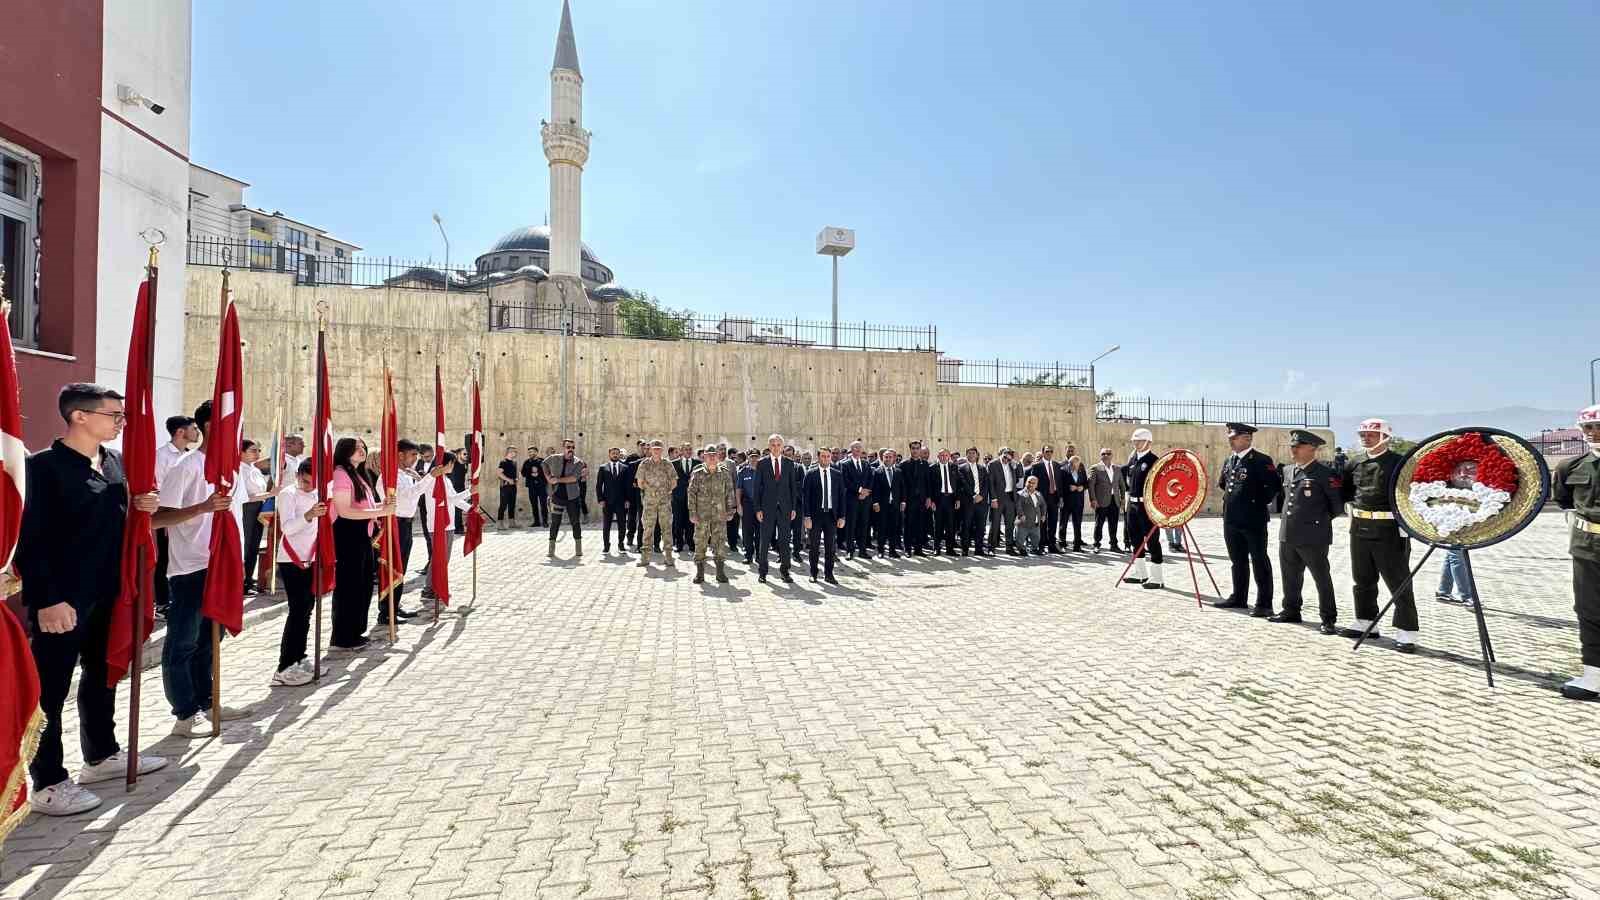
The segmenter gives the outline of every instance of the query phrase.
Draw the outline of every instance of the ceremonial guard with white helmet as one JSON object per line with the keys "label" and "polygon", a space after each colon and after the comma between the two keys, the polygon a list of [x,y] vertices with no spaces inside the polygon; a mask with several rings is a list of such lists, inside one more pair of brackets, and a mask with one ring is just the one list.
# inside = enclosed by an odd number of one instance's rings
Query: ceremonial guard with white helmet
{"label": "ceremonial guard with white helmet", "polygon": [[1136,551],[1142,541],[1149,558],[1148,569],[1144,555],[1136,556],[1132,572],[1123,580],[1132,583],[1141,583],[1146,589],[1157,589],[1163,586],[1162,564],[1163,560],[1160,535],[1149,536],[1154,526],[1144,505],[1144,489],[1146,479],[1159,458],[1152,450],[1153,434],[1148,428],[1139,428],[1130,436],[1135,448],[1122,472],[1127,486],[1127,511],[1124,536],[1128,545]]}
{"label": "ceremonial guard with white helmet", "polygon": [[1589,452],[1565,461],[1558,466],[1552,477],[1552,492],[1557,504],[1566,512],[1571,528],[1569,549],[1573,559],[1573,587],[1581,650],[1582,675],[1566,683],[1561,690],[1563,696],[1573,699],[1594,700],[1600,697],[1600,404],[1580,411],[1576,424],[1581,431]]}
{"label": "ceremonial guard with white helmet", "polygon": [[1373,418],[1362,422],[1357,430],[1364,452],[1352,457],[1341,474],[1342,500],[1351,504],[1351,552],[1355,614],[1354,626],[1338,630],[1345,637],[1360,638],[1371,624],[1373,638],[1380,635],[1375,623],[1379,613],[1378,584],[1380,577],[1391,593],[1394,607],[1393,620],[1396,649],[1405,653],[1415,652],[1419,628],[1417,609],[1409,579],[1410,542],[1396,521],[1389,488],[1402,461],[1399,453],[1388,452],[1393,430],[1385,420]]}

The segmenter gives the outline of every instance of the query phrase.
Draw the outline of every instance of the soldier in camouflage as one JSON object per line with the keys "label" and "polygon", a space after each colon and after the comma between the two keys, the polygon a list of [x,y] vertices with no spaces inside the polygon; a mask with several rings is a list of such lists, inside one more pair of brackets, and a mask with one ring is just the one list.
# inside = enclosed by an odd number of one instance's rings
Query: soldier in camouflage
{"label": "soldier in camouflage", "polygon": [[693,583],[704,584],[707,545],[713,550],[716,566],[716,579],[720,584],[729,582],[724,565],[727,549],[725,523],[733,519],[737,506],[735,488],[730,467],[721,462],[718,450],[713,444],[702,450],[702,464],[691,473],[687,493],[687,505],[690,523],[694,525],[696,575]]}
{"label": "soldier in camouflage", "polygon": [[[639,464],[636,481],[641,496],[642,514],[642,536],[640,546],[641,557],[638,567],[647,567],[655,540],[664,532],[670,536],[671,494],[677,483],[677,472],[672,464],[663,458],[665,444],[659,439],[650,441],[648,457]],[[668,568],[675,569],[673,554],[669,550],[663,554]]]}

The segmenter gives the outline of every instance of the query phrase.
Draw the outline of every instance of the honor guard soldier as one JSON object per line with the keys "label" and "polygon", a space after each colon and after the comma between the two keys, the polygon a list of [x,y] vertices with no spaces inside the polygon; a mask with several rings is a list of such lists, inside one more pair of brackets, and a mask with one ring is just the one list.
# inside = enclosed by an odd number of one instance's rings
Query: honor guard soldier
{"label": "honor guard soldier", "polygon": [[1570,552],[1573,558],[1573,586],[1581,649],[1582,675],[1566,683],[1561,690],[1562,695],[1570,699],[1593,700],[1600,698],[1600,404],[1580,411],[1577,422],[1590,451],[1557,466],[1552,480],[1554,497],[1571,523]]}
{"label": "honor guard soldier", "polygon": [[1350,541],[1355,611],[1354,627],[1338,629],[1340,635],[1359,639],[1371,624],[1373,637],[1380,635],[1375,623],[1379,612],[1377,585],[1380,577],[1391,592],[1394,608],[1395,643],[1399,652],[1415,653],[1419,624],[1409,573],[1410,544],[1394,517],[1389,489],[1402,458],[1388,449],[1393,430],[1383,419],[1368,419],[1359,424],[1358,435],[1365,452],[1350,459],[1341,477],[1342,500],[1352,503]]}
{"label": "honor guard soldier", "polygon": [[1333,468],[1316,459],[1317,449],[1326,443],[1324,439],[1309,430],[1291,431],[1290,448],[1294,464],[1285,471],[1284,504],[1280,530],[1279,559],[1284,588],[1282,612],[1268,620],[1277,623],[1301,623],[1303,576],[1308,570],[1317,589],[1322,635],[1336,635],[1337,607],[1330,570],[1329,553],[1333,535],[1332,520],[1342,514],[1341,477]]}
{"label": "honor guard soldier", "polygon": [[[1125,535],[1126,543],[1133,548],[1136,556],[1133,571],[1124,581],[1141,584],[1147,589],[1160,589],[1163,585],[1162,567],[1163,561],[1160,534],[1152,534],[1154,527],[1145,509],[1143,500],[1145,481],[1158,458],[1151,449],[1153,434],[1148,428],[1138,428],[1131,436],[1134,447],[1122,475],[1126,479],[1128,508]],[[1144,556],[1139,554],[1140,543],[1135,543],[1135,538],[1139,539],[1149,557],[1148,571]]]}
{"label": "honor guard soldier", "polygon": [[1215,604],[1219,608],[1243,608],[1248,606],[1249,581],[1253,571],[1258,599],[1251,616],[1258,618],[1271,617],[1273,610],[1273,571],[1267,552],[1267,527],[1273,502],[1279,497],[1282,487],[1277,468],[1269,457],[1252,446],[1256,428],[1242,423],[1230,423],[1225,426],[1232,453],[1222,467],[1219,486],[1224,492],[1223,535],[1232,567],[1232,590],[1228,598]]}

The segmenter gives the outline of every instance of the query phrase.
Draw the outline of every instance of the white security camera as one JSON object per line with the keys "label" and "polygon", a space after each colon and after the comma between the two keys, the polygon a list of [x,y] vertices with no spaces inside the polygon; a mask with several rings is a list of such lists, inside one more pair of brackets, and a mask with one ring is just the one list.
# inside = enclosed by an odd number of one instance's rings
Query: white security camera
{"label": "white security camera", "polygon": [[118,97],[121,102],[131,105],[142,105],[156,115],[162,115],[167,107],[143,95],[127,84],[118,84]]}

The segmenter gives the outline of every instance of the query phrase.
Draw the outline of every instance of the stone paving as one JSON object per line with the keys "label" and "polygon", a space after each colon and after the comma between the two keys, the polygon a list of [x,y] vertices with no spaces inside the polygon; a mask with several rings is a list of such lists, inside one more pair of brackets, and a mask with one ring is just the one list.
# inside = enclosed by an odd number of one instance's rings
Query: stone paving
{"label": "stone paving", "polygon": [[[476,608],[403,629],[397,647],[331,663],[320,687],[268,689],[281,619],[258,621],[225,647],[227,702],[256,706],[217,740],[173,740],[157,671],[146,672],[143,721],[171,765],[126,795],[119,784],[100,785],[107,804],[75,819],[31,818],[5,845],[0,897],[765,897],[1176,897],[1539,898],[1600,896],[1600,705],[1565,702],[1553,691],[1578,665],[1562,522],[1547,514],[1519,538],[1474,556],[1499,661],[1493,690],[1485,685],[1471,612],[1431,600],[1440,559],[1423,569],[1422,652],[1403,657],[1387,639],[1352,653],[1350,641],[1194,605],[1186,569],[1169,566],[1169,590],[1111,589],[1121,561],[1080,556],[1040,561],[939,559],[841,566],[841,588],[762,586],[737,563],[732,586],[691,585],[692,565],[644,574],[626,556],[603,556],[595,533],[578,563],[564,537],[557,562],[545,560],[543,535],[492,532],[482,547]],[[1218,521],[1202,520],[1194,528],[1224,589],[1229,584]],[[1348,562],[1342,535],[1334,553],[1342,615],[1349,616]],[[470,566],[456,562],[452,585],[467,599]],[[68,760],[77,753],[69,702]]]}

